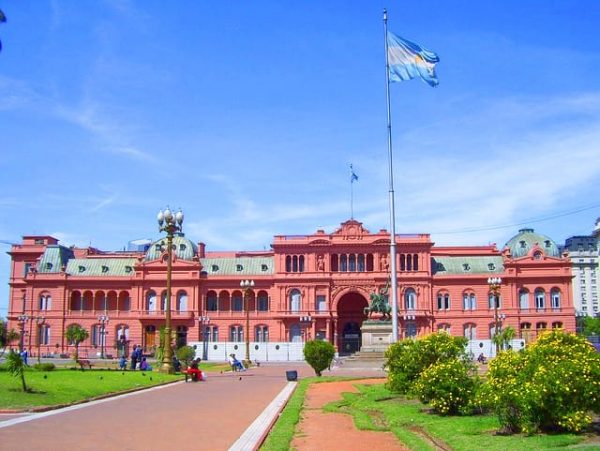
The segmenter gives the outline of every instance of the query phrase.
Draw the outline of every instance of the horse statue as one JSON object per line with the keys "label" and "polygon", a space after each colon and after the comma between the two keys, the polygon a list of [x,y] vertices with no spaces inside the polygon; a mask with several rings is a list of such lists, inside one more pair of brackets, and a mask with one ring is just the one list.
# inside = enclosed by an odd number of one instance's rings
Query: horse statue
{"label": "horse statue", "polygon": [[388,298],[389,280],[385,287],[378,292],[380,293],[370,293],[370,299],[371,301],[369,306],[364,308],[364,312],[369,319],[373,313],[381,313],[382,315],[381,320],[391,320],[391,306],[389,305]]}

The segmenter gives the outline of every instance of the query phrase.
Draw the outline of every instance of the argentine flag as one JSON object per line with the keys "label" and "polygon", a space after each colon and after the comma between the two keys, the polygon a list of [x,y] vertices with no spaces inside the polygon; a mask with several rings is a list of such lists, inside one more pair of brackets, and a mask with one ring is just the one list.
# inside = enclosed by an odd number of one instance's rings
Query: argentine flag
{"label": "argentine flag", "polygon": [[439,58],[437,54],[422,47],[414,43],[388,32],[387,34],[389,75],[390,81],[397,82],[408,80],[418,77],[433,87],[439,84],[435,70],[435,64],[439,62]]}

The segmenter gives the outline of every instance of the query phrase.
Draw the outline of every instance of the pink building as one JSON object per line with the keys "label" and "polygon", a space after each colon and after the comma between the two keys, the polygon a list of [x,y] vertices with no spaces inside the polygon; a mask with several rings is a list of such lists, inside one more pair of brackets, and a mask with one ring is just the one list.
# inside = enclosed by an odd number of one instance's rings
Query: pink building
{"label": "pink building", "polygon": [[[203,243],[194,243],[182,234],[175,237],[172,267],[172,327],[179,343],[196,343],[219,351],[211,357],[226,355],[224,349],[245,342],[248,320],[253,359],[261,349],[272,346],[271,359],[286,359],[275,353],[283,346],[314,338],[329,340],[342,353],[359,350],[361,341],[361,328],[370,294],[385,287],[389,277],[389,234],[385,229],[372,233],[356,220],[348,220],[330,234],[320,229],[311,235],[279,235],[274,237],[271,251],[259,252],[209,252]],[[474,352],[480,349],[488,355],[496,321],[514,327],[521,344],[533,339],[539,331],[550,327],[575,331],[575,320],[571,289],[571,265],[552,240],[529,229],[523,229],[500,250],[492,246],[435,247],[428,234],[397,235],[398,320],[401,337],[417,336],[440,330],[468,337]],[[69,354],[72,350],[63,333],[70,324],[78,324],[90,331],[90,338],[81,347],[91,358],[102,352],[111,355],[128,351],[131,345],[140,343],[148,353],[158,344],[157,332],[165,322],[164,308],[166,295],[166,238],[151,244],[146,252],[102,251],[92,248],[63,247],[51,236],[25,236],[22,243],[11,248],[12,268],[10,281],[9,326],[22,332],[22,344],[36,354],[39,345],[41,354]],[[502,278],[499,308],[495,310],[487,280],[490,276]],[[255,281],[246,298],[239,282],[244,280]]]}

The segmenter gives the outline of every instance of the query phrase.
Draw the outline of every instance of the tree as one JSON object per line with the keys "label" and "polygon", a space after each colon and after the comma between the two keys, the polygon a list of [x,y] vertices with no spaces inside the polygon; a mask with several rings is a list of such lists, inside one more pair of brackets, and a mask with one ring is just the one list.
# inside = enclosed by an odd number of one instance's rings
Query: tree
{"label": "tree", "polygon": [[583,320],[583,336],[589,336],[593,334],[600,335],[600,317],[596,317],[586,316]]}
{"label": "tree", "polygon": [[315,372],[317,376],[321,376],[322,371],[330,366],[335,354],[335,349],[333,345],[327,341],[317,340],[312,340],[305,343],[304,354],[305,359]]}
{"label": "tree", "polygon": [[16,340],[20,337],[19,333],[13,329],[9,330],[7,326],[7,322],[4,319],[0,318],[0,356],[1,358],[4,354],[7,346],[12,342]]}
{"label": "tree", "polygon": [[184,363],[186,367],[189,367],[190,363],[195,359],[196,351],[192,346],[182,346],[176,350],[176,355],[177,359]]}
{"label": "tree", "polygon": [[66,333],[66,337],[67,341],[75,346],[74,359],[77,363],[79,355],[78,350],[79,345],[89,337],[89,334],[87,330],[83,328],[78,324],[72,324],[67,327]]}
{"label": "tree", "polygon": [[6,361],[6,367],[10,374],[11,374],[15,377],[20,377],[22,385],[23,391],[25,392],[29,391],[25,380],[24,371],[25,373],[24,366],[25,366],[23,360],[18,352],[11,350],[7,356]]}
{"label": "tree", "polygon": [[516,332],[514,328],[510,326],[503,329],[498,333],[494,335],[492,339],[493,343],[497,345],[500,349],[505,350],[509,348],[510,342],[516,337]]}

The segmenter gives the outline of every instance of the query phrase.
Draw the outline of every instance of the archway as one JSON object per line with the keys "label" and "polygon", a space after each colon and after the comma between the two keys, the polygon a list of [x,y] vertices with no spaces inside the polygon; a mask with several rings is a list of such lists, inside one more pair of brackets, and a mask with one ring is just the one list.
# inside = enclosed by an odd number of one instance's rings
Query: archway
{"label": "archway", "polygon": [[340,354],[350,354],[359,351],[362,344],[360,328],[363,321],[367,318],[364,312],[364,308],[368,306],[368,301],[360,294],[356,292],[351,292],[343,295],[339,302],[337,307],[338,315],[337,345]]}

